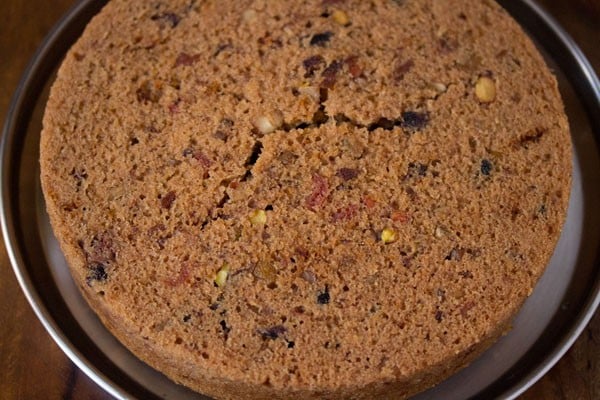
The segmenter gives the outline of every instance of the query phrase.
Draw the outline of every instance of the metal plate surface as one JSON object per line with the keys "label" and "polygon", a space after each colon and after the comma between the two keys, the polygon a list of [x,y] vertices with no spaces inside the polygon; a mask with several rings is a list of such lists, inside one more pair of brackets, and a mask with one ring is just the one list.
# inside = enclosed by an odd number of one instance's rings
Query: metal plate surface
{"label": "metal plate surface", "polygon": [[[435,387],[415,397],[419,400],[443,400],[506,398],[515,398],[552,367],[576,339],[592,316],[600,300],[600,210],[596,205],[600,199],[600,84],[591,67],[574,44],[558,26],[531,0],[502,0],[501,4],[519,21],[535,40],[557,75],[570,123],[574,148],[574,176],[567,220],[554,255],[542,278],[516,318],[512,330],[467,368]],[[54,73],[67,50],[80,34],[87,22],[106,2],[81,1],[54,28],[36,54],[25,73],[14,97],[3,132],[0,146],[1,174],[1,217],[2,229],[10,259],[19,282],[36,314],[52,337],[75,364],[108,392],[118,398],[207,399],[202,396],[174,383],[136,358],[106,330],[81,296],[70,275],[65,260],[51,231],[39,183],[39,137],[44,106]]]}

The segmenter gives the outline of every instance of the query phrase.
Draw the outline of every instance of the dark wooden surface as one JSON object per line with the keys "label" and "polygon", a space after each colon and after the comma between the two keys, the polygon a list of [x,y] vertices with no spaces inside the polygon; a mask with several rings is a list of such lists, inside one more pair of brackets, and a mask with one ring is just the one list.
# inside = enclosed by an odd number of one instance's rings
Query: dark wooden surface
{"label": "dark wooden surface", "polygon": [[[4,244],[0,240],[0,398],[8,400],[17,399],[108,399],[112,398],[80,371],[68,359],[51,339],[33,313],[19,287],[9,264]],[[0,121],[4,121],[10,98],[29,59],[44,36],[65,11],[73,4],[74,0],[0,0]],[[600,312],[595,317],[573,347],[551,371],[520,398],[527,400],[547,399],[552,400],[566,399],[600,400]],[[571,0],[540,0],[542,4],[557,18],[582,48],[598,72],[600,71],[600,17],[590,8],[575,5]],[[590,5],[598,3],[593,0],[582,0]]]}

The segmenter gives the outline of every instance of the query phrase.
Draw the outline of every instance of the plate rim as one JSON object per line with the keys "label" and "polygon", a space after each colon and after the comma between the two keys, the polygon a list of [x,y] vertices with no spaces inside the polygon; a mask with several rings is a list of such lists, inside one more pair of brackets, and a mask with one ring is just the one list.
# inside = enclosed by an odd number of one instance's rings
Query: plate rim
{"label": "plate rim", "polygon": [[[24,259],[22,244],[19,239],[15,222],[19,217],[14,212],[20,206],[11,190],[20,179],[14,173],[16,162],[20,159],[19,142],[22,138],[15,136],[25,130],[34,109],[26,105],[36,103],[43,86],[39,82],[47,82],[50,72],[57,64],[74,41],[71,31],[77,31],[83,17],[87,22],[107,1],[82,0],[71,7],[48,33],[34,54],[23,74],[10,102],[0,140],[0,225],[9,260],[20,287],[36,316],[57,345],[78,368],[109,394],[117,398],[128,398],[130,393],[98,369],[91,360],[83,355],[56,321],[33,283]],[[581,50],[561,26],[540,6],[533,0],[522,0],[515,2],[508,0],[499,0],[504,9],[520,8],[536,19],[538,24],[557,41],[551,45],[565,49],[568,60],[556,60],[564,70],[564,64],[571,70],[579,71],[583,78],[577,85],[570,76],[566,77],[574,87],[590,121],[597,151],[600,155],[600,82],[593,68]],[[514,399],[528,389],[556,364],[570,348],[586,327],[600,305],[600,274],[598,270],[600,261],[598,253],[595,262],[596,280],[587,293],[583,305],[561,334],[560,340],[556,341],[549,351],[536,362],[534,368],[519,375],[514,383],[499,394],[505,398]],[[498,378],[498,382],[511,372],[512,368],[505,374]],[[52,54],[57,48],[61,48],[60,55]],[[489,391],[486,387],[476,398]],[[49,59],[52,68],[45,66]],[[547,44],[542,42],[542,47],[547,48]],[[534,36],[536,32],[528,32]],[[513,16],[514,11],[508,11]]]}

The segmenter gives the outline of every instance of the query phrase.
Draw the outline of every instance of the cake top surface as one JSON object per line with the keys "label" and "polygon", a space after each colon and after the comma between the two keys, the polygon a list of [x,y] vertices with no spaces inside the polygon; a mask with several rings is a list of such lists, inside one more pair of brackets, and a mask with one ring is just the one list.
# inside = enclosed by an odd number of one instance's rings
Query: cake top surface
{"label": "cake top surface", "polygon": [[353,1],[349,0],[273,1],[112,1],[94,18],[61,67],[47,106],[41,149],[42,182],[51,222],[75,277],[102,317],[112,321],[119,335],[138,337],[148,348],[192,366],[206,376],[275,387],[355,387],[413,377],[467,355],[513,315],[531,291],[551,255],[565,217],[570,185],[571,151],[568,128],[555,81],[536,50],[513,20],[492,1]]}

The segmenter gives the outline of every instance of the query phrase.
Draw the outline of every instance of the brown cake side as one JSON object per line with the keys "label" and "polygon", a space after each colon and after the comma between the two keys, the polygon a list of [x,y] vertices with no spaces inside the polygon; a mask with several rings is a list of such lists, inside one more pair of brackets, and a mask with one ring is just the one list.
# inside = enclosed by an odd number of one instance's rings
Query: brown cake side
{"label": "brown cake side", "polygon": [[250,1],[154,2],[113,0],[92,20],[61,66],[47,105],[41,141],[41,180],[52,226],[81,291],[112,333],[139,357],[178,382],[219,399],[240,398],[402,398],[432,386],[471,361],[510,328],[510,322],[544,270],[561,232],[570,191],[571,147],[568,126],[555,80],[529,39],[509,16],[492,1]]}

